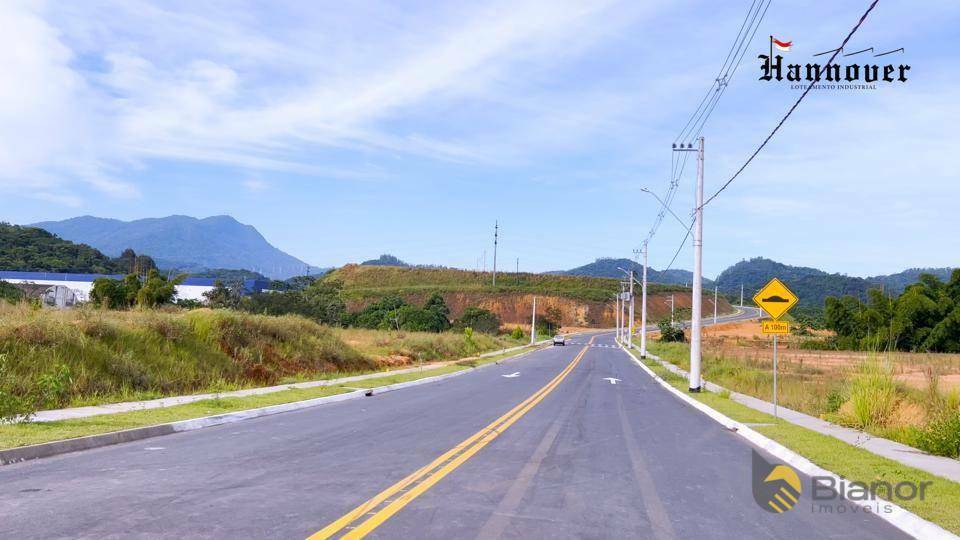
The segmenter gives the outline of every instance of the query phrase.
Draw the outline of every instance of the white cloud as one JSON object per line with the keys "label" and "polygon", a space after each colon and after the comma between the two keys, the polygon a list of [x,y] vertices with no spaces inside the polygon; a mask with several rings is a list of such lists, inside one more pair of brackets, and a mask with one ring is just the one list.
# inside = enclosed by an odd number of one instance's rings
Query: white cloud
{"label": "white cloud", "polygon": [[260,179],[251,178],[243,181],[243,187],[249,191],[253,193],[259,193],[267,190],[270,186],[268,183]]}

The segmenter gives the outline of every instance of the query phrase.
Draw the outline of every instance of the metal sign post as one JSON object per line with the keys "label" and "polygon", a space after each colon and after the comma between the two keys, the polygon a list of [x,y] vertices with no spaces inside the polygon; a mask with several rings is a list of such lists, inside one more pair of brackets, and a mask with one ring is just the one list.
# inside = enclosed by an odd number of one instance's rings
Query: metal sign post
{"label": "metal sign post", "polygon": [[791,291],[777,278],[772,278],[754,297],[754,302],[774,320],[761,322],[761,329],[764,334],[773,334],[773,409],[774,417],[778,419],[778,335],[790,333],[790,323],[778,320],[784,315],[798,302],[797,296]]}

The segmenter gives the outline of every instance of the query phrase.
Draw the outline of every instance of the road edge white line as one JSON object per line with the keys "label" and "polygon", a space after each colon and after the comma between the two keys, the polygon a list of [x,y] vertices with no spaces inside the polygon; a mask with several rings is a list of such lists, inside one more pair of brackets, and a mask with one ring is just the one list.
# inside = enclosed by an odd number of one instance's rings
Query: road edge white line
{"label": "road edge white line", "polygon": [[[844,478],[821,467],[806,458],[775,441],[770,439],[742,423],[732,419],[677,389],[659,376],[627,350],[621,347],[620,350],[657,382],[661,386],[683,401],[754,445],[764,450],[809,476],[828,476],[838,482]],[[935,538],[956,539],[960,537],[933,523],[924,519],[892,502],[877,498],[890,505],[892,512],[886,513],[870,512],[875,516],[886,521],[898,529],[916,538],[930,539]],[[848,503],[873,510],[869,505],[845,499]]]}

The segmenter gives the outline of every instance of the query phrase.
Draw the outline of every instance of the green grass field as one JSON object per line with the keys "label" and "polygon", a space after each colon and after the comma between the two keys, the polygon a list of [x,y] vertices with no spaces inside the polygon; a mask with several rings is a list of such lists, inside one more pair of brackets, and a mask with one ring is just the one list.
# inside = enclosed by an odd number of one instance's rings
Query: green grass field
{"label": "green grass field", "polygon": [[204,400],[193,403],[162,408],[96,416],[80,419],[39,423],[0,424],[0,449],[5,449],[166,423],[328,396],[348,392],[357,389],[368,389],[461,371],[525,353],[527,349],[479,358],[472,358],[444,366],[425,369],[421,371],[398,374],[384,374],[384,376],[330,386],[283,390],[268,394],[243,397],[226,397]]}
{"label": "green grass field", "polygon": [[0,302],[0,417],[38,409],[48,409],[230,390],[372,372],[429,361],[454,360],[526,343],[509,338],[475,333],[469,340],[461,333],[398,332],[329,328],[297,316],[272,317],[225,310],[149,310],[107,311],[87,307],[63,311],[39,309]]}

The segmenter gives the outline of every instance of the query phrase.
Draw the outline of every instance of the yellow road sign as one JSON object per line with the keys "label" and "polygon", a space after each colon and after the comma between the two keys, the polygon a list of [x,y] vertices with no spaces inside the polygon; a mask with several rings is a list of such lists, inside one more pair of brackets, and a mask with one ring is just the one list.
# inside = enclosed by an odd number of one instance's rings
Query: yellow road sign
{"label": "yellow road sign", "polygon": [[790,324],[785,321],[763,320],[761,329],[763,334],[790,334]]}
{"label": "yellow road sign", "polygon": [[772,278],[753,298],[755,303],[775,320],[777,320],[789,311],[799,300],[797,296],[793,293],[777,278]]}

